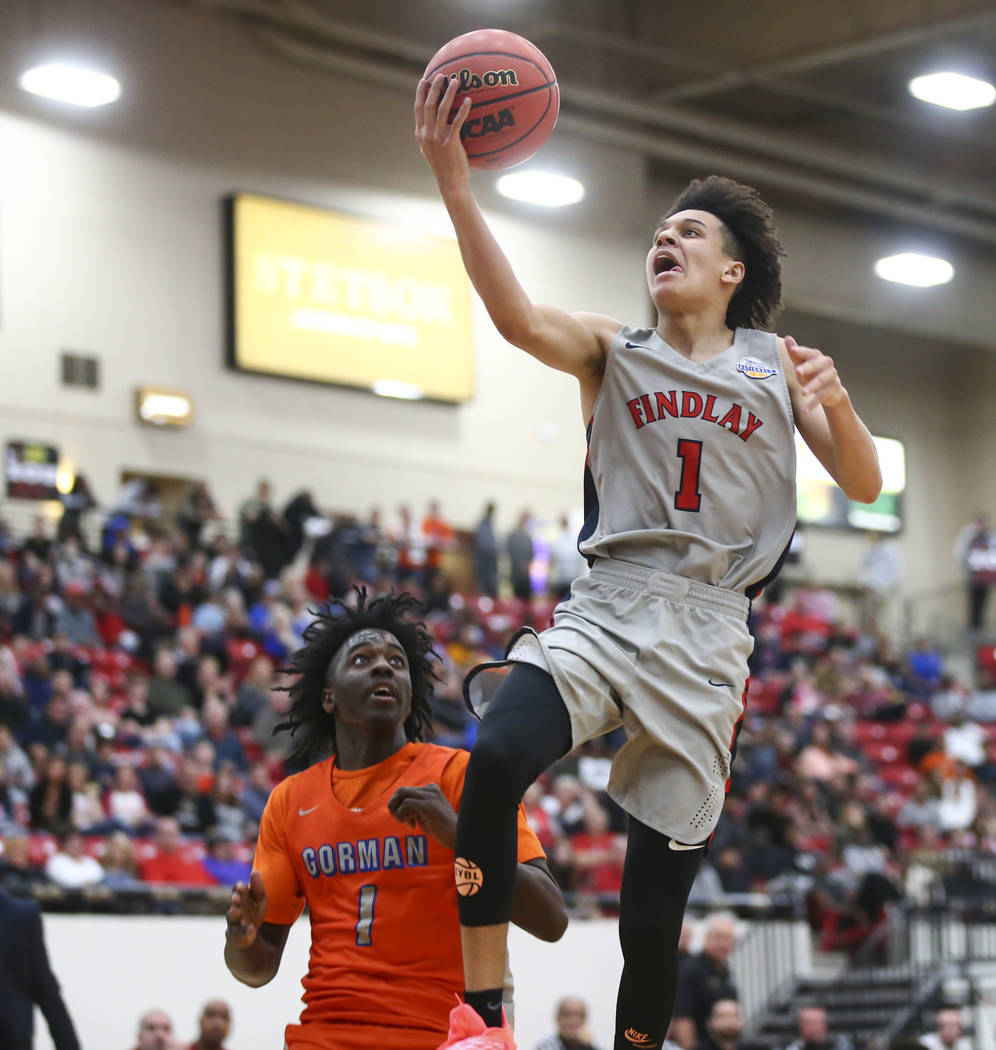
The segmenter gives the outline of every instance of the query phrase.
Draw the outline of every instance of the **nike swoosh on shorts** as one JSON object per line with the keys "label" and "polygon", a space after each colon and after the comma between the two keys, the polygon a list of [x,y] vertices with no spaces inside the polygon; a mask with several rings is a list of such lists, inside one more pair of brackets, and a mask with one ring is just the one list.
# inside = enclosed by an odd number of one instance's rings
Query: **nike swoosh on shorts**
{"label": "nike swoosh on shorts", "polygon": [[645,346],[641,344],[634,343],[627,341],[625,345],[627,349],[628,348],[641,348],[650,350],[651,348]]}
{"label": "nike swoosh on shorts", "polygon": [[308,809],[303,809],[299,808],[299,816],[304,816],[312,812],[318,808],[318,804]]}
{"label": "nike swoosh on shorts", "polygon": [[673,838],[670,838],[668,845],[671,850],[678,851],[686,851],[704,848],[705,843],[693,844],[694,845],[684,844],[679,842]]}

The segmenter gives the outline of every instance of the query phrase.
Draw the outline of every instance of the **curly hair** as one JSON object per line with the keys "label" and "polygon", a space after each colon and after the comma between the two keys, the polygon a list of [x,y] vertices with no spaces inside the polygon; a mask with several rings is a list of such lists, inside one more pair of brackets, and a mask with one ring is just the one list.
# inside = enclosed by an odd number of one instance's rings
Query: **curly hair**
{"label": "curly hair", "polygon": [[781,276],[779,260],[785,253],[776,235],[773,213],[755,189],[724,177],[712,175],[706,178],[693,180],[666,212],[668,217],[685,210],[701,210],[716,216],[723,225],[723,248],[732,258],[745,264],[745,276],[731,299],[727,310],[726,323],[729,328],[745,327],[764,329],[769,327],[781,306]]}
{"label": "curly hair", "polygon": [[345,642],[358,631],[365,628],[386,631],[398,639],[407,656],[412,688],[411,710],[404,724],[406,740],[420,740],[431,722],[430,698],[438,678],[432,662],[438,658],[433,649],[433,640],[422,621],[412,618],[424,609],[418,599],[406,592],[386,594],[367,602],[367,588],[354,588],[357,600],[354,608],[341,599],[330,601],[318,610],[311,610],[316,617],[303,634],[305,645],[294,653],[283,673],[297,677],[290,686],[277,687],[289,693],[291,702],[287,720],[277,725],[274,732],[288,730],[293,737],[300,729],[303,733],[288,755],[289,763],[307,765],[326,757],[336,749],[335,722],[322,706],[322,697],[327,685],[328,669]]}

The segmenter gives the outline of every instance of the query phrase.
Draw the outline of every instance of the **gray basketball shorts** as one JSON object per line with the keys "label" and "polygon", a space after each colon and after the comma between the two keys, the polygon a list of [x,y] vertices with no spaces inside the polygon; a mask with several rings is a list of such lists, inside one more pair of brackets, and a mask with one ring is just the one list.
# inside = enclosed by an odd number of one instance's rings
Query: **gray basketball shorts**
{"label": "gray basketball shorts", "polygon": [[513,638],[504,661],[475,668],[464,683],[468,705],[481,718],[501,678],[480,672],[506,669],[511,662],[529,662],[551,673],[570,715],[574,746],[622,726],[626,740],[614,756],[608,790],[611,797],[635,818],[684,845],[706,840],[717,824],[729,785],[733,746],[744,712],[749,658],[754,642],[745,625],[750,602],[743,594],[627,563],[599,558],[588,576],[575,580],[569,597],[555,609],[552,627],[538,634],[526,627]]}

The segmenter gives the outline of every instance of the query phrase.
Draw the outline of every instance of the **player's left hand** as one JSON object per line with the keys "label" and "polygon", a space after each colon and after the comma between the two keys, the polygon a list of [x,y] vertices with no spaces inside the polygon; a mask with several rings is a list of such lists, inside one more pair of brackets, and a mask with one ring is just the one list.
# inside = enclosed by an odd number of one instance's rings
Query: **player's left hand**
{"label": "player's left hand", "polygon": [[820,405],[831,407],[844,399],[847,395],[831,358],[815,348],[800,346],[792,336],[785,336],[785,346],[795,367],[795,372],[800,384],[800,392],[803,399],[802,410],[807,413]]}
{"label": "player's left hand", "polygon": [[396,819],[413,827],[417,824],[443,846],[451,850],[455,845],[457,817],[456,812],[438,785],[433,783],[420,786],[399,787],[388,802],[388,809]]}

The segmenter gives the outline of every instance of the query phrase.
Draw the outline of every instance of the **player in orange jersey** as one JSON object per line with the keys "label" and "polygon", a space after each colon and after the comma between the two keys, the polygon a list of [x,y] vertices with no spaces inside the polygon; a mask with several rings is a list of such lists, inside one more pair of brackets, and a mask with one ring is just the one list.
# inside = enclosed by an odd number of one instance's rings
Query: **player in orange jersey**
{"label": "player in orange jersey", "polygon": [[[300,734],[293,755],[315,763],[276,786],[263,814],[251,883],[235,885],[227,915],[226,964],[237,979],[257,988],[276,974],[289,930],[306,905],[310,908],[312,944],[300,1024],[286,1027],[288,1050],[433,1050],[447,1033],[443,1019],[464,987],[452,848],[468,753],[418,741],[431,720],[428,699],[433,689],[432,638],[410,615],[418,603],[408,594],[383,596],[368,603],[362,590],[356,608],[331,603],[305,633],[305,646],[294,655],[289,721],[281,727]],[[514,922],[543,940],[557,941],[567,926],[563,899],[520,806]]]}

